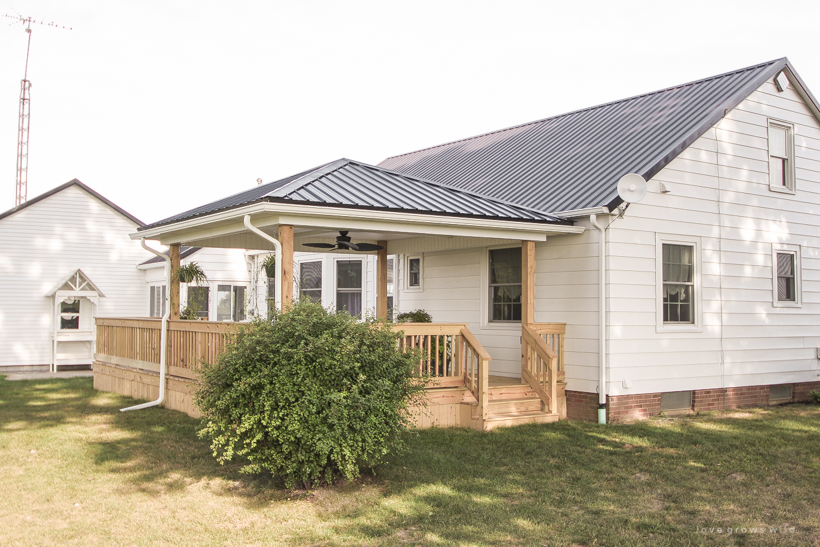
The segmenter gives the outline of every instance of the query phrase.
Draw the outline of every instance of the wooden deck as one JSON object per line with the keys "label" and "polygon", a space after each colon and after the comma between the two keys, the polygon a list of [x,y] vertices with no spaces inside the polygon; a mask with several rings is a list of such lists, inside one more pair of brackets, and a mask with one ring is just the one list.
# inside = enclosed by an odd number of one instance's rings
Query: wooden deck
{"label": "wooden deck", "polygon": [[[490,356],[463,323],[405,323],[394,325],[394,329],[403,332],[400,347],[422,349],[424,357],[419,361],[419,372],[429,376],[427,410],[418,409],[413,415],[419,427],[469,427],[483,430],[529,422],[550,422],[566,417],[563,372],[557,369],[563,362],[563,325],[537,324],[521,327],[527,344],[522,348],[522,378],[489,375]],[[159,395],[160,319],[98,318],[96,350],[93,365],[95,389],[125,394],[139,399],[155,400]],[[202,362],[214,362],[237,325],[232,323],[170,320],[168,324],[166,406],[198,418],[199,414],[193,399]]]}

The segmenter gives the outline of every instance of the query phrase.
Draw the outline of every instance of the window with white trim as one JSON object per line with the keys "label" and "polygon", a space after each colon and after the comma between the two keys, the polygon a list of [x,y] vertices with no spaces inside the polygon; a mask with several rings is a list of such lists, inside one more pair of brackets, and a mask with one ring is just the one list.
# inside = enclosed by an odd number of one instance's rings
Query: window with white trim
{"label": "window with white trim", "polygon": [[303,262],[299,264],[300,277],[299,284],[299,293],[300,299],[308,299],[312,302],[322,304],[322,273],[323,261],[317,261]]}
{"label": "window with white trim", "polygon": [[359,317],[362,312],[362,291],[363,281],[361,260],[338,260],[336,263],[337,282],[336,283],[336,308],[338,312],[344,310],[354,316]]}
{"label": "window with white trim", "polygon": [[187,286],[187,307],[195,312],[198,318],[208,320],[209,318],[209,302],[210,288],[206,286]]}
{"label": "window with white trim", "polygon": [[787,123],[769,119],[768,124],[769,179],[770,189],[774,191],[795,193],[794,159],[794,149],[793,126]]}
{"label": "window with white trim", "polygon": [[407,256],[407,266],[406,285],[408,290],[422,290],[423,274],[423,265],[421,256]]}
{"label": "window with white trim", "polygon": [[235,286],[229,285],[217,285],[217,321],[244,321],[246,317],[246,303],[245,299],[246,287],[239,285]]}
{"label": "window with white trim", "polygon": [[772,252],[773,303],[774,307],[799,307],[801,303],[801,266],[800,245],[774,244]]}
{"label": "window with white trim", "polygon": [[166,285],[157,285],[155,286],[150,286],[149,291],[149,317],[160,317],[164,316],[166,309]]}
{"label": "window with white trim", "polygon": [[80,298],[74,297],[67,297],[60,304],[60,330],[78,330],[80,323]]}
{"label": "window with white trim", "polygon": [[675,235],[656,234],[656,331],[661,332],[700,332],[702,328],[703,304],[701,270],[701,241],[699,237]]}
{"label": "window with white trim", "polygon": [[520,246],[515,248],[495,249],[489,249],[489,322],[521,322],[522,270],[522,255]]}

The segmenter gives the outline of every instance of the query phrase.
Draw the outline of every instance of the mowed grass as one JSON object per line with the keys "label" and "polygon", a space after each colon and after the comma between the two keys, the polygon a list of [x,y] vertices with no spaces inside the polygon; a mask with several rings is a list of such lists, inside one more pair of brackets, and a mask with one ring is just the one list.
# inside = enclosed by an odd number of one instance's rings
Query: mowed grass
{"label": "mowed grass", "polygon": [[197,420],[162,408],[120,414],[117,409],[134,403],[132,399],[92,390],[90,378],[10,382],[0,379],[0,545],[327,545],[626,545],[820,545],[820,406],[798,405],[611,426],[571,422],[503,429],[488,433],[437,428],[409,435],[409,451],[357,482],[306,491],[287,491],[274,478],[241,476],[235,466],[218,466],[205,443],[196,437]]}

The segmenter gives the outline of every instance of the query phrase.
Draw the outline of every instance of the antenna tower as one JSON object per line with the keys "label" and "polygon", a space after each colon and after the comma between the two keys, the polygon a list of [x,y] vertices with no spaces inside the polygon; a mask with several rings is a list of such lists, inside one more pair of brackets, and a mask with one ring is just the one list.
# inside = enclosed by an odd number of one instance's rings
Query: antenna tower
{"label": "antenna tower", "polygon": [[19,111],[16,181],[15,207],[25,203],[27,199],[28,160],[30,113],[30,93],[31,83],[27,77],[27,71],[29,58],[31,38],[31,24],[37,24],[69,30],[73,29],[51,22],[37,21],[31,17],[24,17],[18,14],[14,15],[4,14],[4,17],[16,20],[8,26],[18,23],[22,23],[28,36],[27,41],[27,50],[24,77],[21,83],[21,89]]}

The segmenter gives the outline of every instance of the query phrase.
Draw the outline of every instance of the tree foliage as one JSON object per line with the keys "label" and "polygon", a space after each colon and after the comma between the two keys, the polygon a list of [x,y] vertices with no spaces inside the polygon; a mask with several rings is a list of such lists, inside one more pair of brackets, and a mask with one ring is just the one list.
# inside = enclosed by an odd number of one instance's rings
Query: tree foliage
{"label": "tree foliage", "polygon": [[350,480],[360,475],[362,469],[376,465],[401,445],[400,431],[410,426],[407,406],[418,404],[423,399],[423,380],[417,376],[419,353],[403,353],[398,347],[399,333],[394,333],[388,324],[372,321],[359,322],[345,312],[331,313],[315,303],[299,302],[287,313],[276,312],[266,320],[258,319],[240,329],[214,365],[204,365],[197,402],[204,418],[200,436],[209,438],[216,458],[223,463],[239,456],[247,461],[242,470],[248,473],[268,471],[283,478],[287,486],[331,482],[340,476]]}

